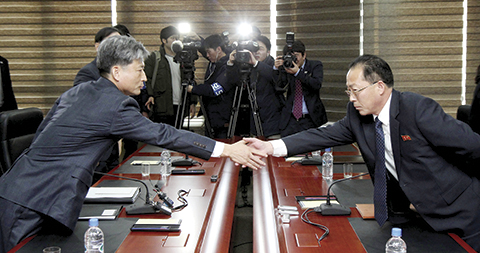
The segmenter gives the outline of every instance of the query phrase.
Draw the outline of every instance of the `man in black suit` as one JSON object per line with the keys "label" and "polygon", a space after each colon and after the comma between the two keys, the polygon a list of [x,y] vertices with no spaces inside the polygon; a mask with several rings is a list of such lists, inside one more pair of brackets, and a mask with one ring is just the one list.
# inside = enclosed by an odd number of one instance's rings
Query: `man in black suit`
{"label": "man in black suit", "polygon": [[[93,80],[98,80],[100,77],[100,73],[98,69],[96,64],[97,58],[94,59],[94,60],[86,65],[80,69],[76,76],[74,80],[74,86],[75,86],[81,83],[86,82]],[[113,27],[105,27],[100,29],[95,36],[95,50],[97,51],[100,44],[103,40],[111,36],[120,35],[119,31]]]}
{"label": "man in black suit", "polygon": [[284,55],[292,56],[297,59],[289,65],[285,66],[283,56],[278,56],[275,61],[274,79],[276,79],[277,89],[286,91],[286,97],[284,97],[284,104],[280,126],[282,137],[311,128],[320,126],[327,122],[327,117],[325,109],[320,97],[320,91],[323,80],[323,66],[321,61],[306,60],[306,50],[305,46],[301,41],[297,40],[291,45],[285,45],[283,51]]}
{"label": "man in black suit", "polygon": [[43,228],[49,233],[67,234],[72,232],[76,224],[85,197],[91,183],[96,164],[107,150],[122,137],[136,140],[193,155],[205,159],[212,157],[229,157],[235,162],[253,168],[258,168],[264,164],[257,155],[263,155],[245,145],[245,141],[232,144],[224,144],[188,131],[180,130],[165,124],[152,122],[140,113],[138,103],[130,96],[139,94],[146,78],[143,61],[149,54],[142,44],[131,37],[121,36],[114,36],[102,41],[98,51],[97,65],[102,77],[98,80],[80,84],[72,88],[60,96],[39,127],[31,145],[16,161],[12,168],[0,178],[0,252],[6,252],[23,239],[38,232]]}
{"label": "man in black suit", "polygon": [[9,69],[8,60],[0,55],[0,71],[1,69],[0,76],[0,112],[3,111],[12,110],[17,109],[17,105],[15,97],[13,92],[12,85],[10,77],[10,73]]}
{"label": "man in black suit", "polygon": [[395,224],[406,222],[416,215],[415,211],[436,231],[456,233],[476,250],[480,252],[480,184],[479,180],[480,150],[480,136],[472,131],[468,125],[455,119],[445,113],[438,103],[433,100],[414,93],[393,90],[393,74],[388,64],[379,57],[371,55],[364,55],[352,62],[347,75],[347,93],[350,99],[345,117],[331,126],[307,130],[276,141],[264,142],[254,139],[244,139],[257,148],[269,154],[279,156],[292,155],[339,145],[357,142],[374,184],[375,217],[381,226],[387,220]]}

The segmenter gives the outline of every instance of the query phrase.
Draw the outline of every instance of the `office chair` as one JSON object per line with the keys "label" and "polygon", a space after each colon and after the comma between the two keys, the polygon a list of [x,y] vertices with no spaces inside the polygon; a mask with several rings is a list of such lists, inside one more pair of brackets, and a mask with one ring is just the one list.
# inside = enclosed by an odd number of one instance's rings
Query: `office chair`
{"label": "office chair", "polygon": [[465,123],[469,124],[469,117],[471,109],[471,105],[460,105],[457,110],[457,114],[456,118],[459,120],[464,122]]}
{"label": "office chair", "polygon": [[35,135],[37,129],[43,119],[43,112],[37,108],[24,108],[26,109],[21,109],[5,111],[0,113],[0,170],[1,168],[0,175],[6,172],[21,153],[28,147],[29,147]]}

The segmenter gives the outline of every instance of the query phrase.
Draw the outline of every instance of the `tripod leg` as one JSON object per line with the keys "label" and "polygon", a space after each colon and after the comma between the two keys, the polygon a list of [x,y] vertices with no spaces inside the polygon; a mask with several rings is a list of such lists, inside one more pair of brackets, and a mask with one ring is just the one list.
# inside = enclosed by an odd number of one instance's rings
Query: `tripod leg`
{"label": "tripod leg", "polygon": [[255,126],[257,136],[264,136],[263,129],[261,124],[261,120],[258,105],[256,100],[256,96],[251,90],[249,84],[246,84],[247,88],[248,96],[250,103],[251,108]]}
{"label": "tripod leg", "polygon": [[184,121],[184,117],[187,103],[187,98],[188,94],[187,89],[188,86],[183,86],[184,88],[182,91],[182,104],[178,107],[177,112],[175,123],[175,128],[180,129],[182,129]]}
{"label": "tripod leg", "polygon": [[234,100],[232,106],[232,110],[230,118],[228,131],[227,134],[227,138],[232,138],[235,132],[236,122],[237,122],[238,114],[240,106],[241,98],[243,90],[243,85],[239,86],[237,86],[235,91]]}

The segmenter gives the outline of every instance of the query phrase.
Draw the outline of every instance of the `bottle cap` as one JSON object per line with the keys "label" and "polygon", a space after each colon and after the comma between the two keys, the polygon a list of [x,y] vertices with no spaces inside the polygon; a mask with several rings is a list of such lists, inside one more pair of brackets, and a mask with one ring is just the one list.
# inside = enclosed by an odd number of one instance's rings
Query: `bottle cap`
{"label": "bottle cap", "polygon": [[327,148],[326,147],[325,152],[331,152],[331,148]]}
{"label": "bottle cap", "polygon": [[91,218],[89,221],[89,225],[90,227],[94,226],[98,226],[99,224],[98,218]]}
{"label": "bottle cap", "polygon": [[392,228],[392,230],[391,235],[394,236],[402,236],[402,229],[400,228]]}

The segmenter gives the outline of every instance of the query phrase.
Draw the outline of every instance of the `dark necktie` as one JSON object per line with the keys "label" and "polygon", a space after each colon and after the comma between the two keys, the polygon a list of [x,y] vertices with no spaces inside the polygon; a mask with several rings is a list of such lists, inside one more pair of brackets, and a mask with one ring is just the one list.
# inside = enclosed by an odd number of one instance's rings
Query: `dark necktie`
{"label": "dark necktie", "polygon": [[300,80],[296,79],[295,82],[295,94],[294,101],[293,114],[294,116],[297,120],[302,117],[303,113],[302,108],[302,98],[303,96],[301,82]]}
{"label": "dark necktie", "polygon": [[375,119],[376,151],[375,171],[374,192],[374,200],[375,218],[381,227],[386,221],[388,217],[388,213],[386,199],[387,194],[386,179],[385,151],[385,143],[383,131],[382,126],[382,122],[377,118]]}

